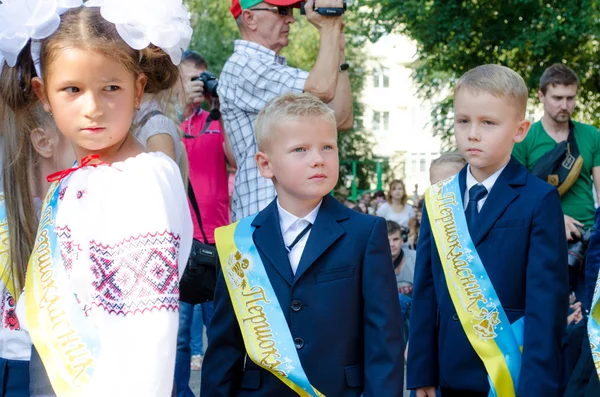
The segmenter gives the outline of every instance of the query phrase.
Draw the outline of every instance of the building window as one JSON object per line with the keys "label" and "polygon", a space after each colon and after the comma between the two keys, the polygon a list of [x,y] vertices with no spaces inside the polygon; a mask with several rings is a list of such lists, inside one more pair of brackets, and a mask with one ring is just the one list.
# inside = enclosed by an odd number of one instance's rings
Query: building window
{"label": "building window", "polygon": [[411,170],[411,171],[413,174],[416,173],[417,167],[417,161],[416,159],[412,159]]}
{"label": "building window", "polygon": [[389,88],[389,69],[387,68],[377,68],[379,69],[374,69],[373,74],[373,86],[374,88],[378,88],[382,87],[385,88]]}
{"label": "building window", "polygon": [[372,128],[374,130],[378,130],[380,129],[381,121],[381,112],[375,112],[373,113]]}
{"label": "building window", "polygon": [[425,173],[426,171],[426,160],[422,158],[420,160],[420,171],[421,173]]}
{"label": "building window", "polygon": [[390,117],[389,112],[374,111],[373,113],[372,126],[372,130],[382,130],[386,131],[389,130],[389,119]]}

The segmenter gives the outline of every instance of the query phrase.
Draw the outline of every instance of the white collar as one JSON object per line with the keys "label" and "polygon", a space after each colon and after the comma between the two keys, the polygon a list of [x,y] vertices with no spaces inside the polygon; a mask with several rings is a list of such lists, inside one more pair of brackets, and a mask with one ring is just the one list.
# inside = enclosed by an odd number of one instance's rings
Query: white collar
{"label": "white collar", "polygon": [[[504,166],[484,180],[481,184],[485,187],[489,195],[495,183],[502,172],[508,164],[508,162]],[[470,163],[467,167],[466,180],[466,193],[468,193],[471,187],[480,183],[472,176],[470,168]]]}
{"label": "white collar", "polygon": [[283,235],[293,224],[295,224],[298,220],[303,219],[314,225],[319,210],[322,203],[322,199],[319,203],[312,211],[303,218],[300,218],[294,215],[282,208],[277,198],[277,204],[280,221],[281,230]]}

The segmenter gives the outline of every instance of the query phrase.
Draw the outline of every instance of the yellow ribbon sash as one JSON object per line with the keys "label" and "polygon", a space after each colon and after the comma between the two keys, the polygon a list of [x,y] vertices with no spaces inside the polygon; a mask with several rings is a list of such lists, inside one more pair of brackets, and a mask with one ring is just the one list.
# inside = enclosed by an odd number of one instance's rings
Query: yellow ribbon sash
{"label": "yellow ribbon sash", "polygon": [[265,269],[252,238],[254,228],[251,226],[254,216],[240,220],[234,224],[216,229],[215,238],[224,277],[243,338],[248,357],[259,366],[269,371],[299,395],[303,397],[325,397],[309,381],[303,369],[287,323]]}
{"label": "yellow ribbon sash", "polygon": [[28,267],[25,284],[26,316],[29,333],[42,360],[52,386],[57,397],[77,397],[83,395],[94,371],[94,365],[100,350],[100,344],[96,329],[84,315],[71,288],[58,247],[56,234],[54,230],[59,194],[59,182],[54,182],[48,192],[43,204],[41,221]]}
{"label": "yellow ribbon sash", "polygon": [[521,365],[521,347],[523,336],[523,323],[522,319],[511,325],[479,256],[468,231],[458,178],[455,176],[430,187],[425,194],[425,198],[429,221],[443,269],[450,296],[466,335],[473,348],[482,361],[488,374],[491,388],[490,397],[515,397],[515,388],[518,384]]}
{"label": "yellow ribbon sash", "polygon": [[8,224],[4,196],[0,194],[0,272],[2,281],[5,286],[12,297],[17,301],[20,295],[21,287],[15,277],[10,260],[10,254],[9,252],[10,248]]}

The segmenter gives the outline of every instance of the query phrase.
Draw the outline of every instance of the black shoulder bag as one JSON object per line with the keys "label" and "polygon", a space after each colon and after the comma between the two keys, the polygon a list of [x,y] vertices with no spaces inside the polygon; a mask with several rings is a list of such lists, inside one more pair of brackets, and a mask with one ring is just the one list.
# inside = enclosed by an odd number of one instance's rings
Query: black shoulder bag
{"label": "black shoulder bag", "polygon": [[569,121],[569,134],[567,140],[557,144],[554,149],[544,154],[537,162],[531,171],[534,175],[556,187],[562,197],[573,185],[579,176],[583,165],[583,159],[579,151],[574,135],[574,124]]}
{"label": "black shoulder bag", "polygon": [[208,240],[204,231],[199,207],[190,181],[188,179],[188,195],[200,228],[204,242],[194,239],[189,259],[183,275],[180,282],[180,300],[190,304],[198,304],[213,300],[216,283],[217,266],[219,266],[219,262],[216,248],[208,243]]}

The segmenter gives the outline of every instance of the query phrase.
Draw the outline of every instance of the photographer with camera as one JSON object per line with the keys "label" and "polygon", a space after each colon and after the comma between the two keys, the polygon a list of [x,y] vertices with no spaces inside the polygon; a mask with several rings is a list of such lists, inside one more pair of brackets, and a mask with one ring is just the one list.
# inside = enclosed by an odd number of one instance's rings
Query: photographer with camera
{"label": "photographer with camera", "polygon": [[[600,194],[600,135],[596,127],[572,120],[579,84],[579,78],[573,70],[562,64],[554,64],[546,69],[540,79],[540,86],[538,96],[543,105],[544,113],[542,119],[532,125],[525,139],[514,146],[513,156],[523,164],[530,172],[558,188],[560,195],[568,244],[569,284],[578,301],[582,302],[583,312],[589,313],[591,297],[586,298],[585,267],[587,250],[593,224],[595,208],[593,190]],[[593,364],[586,335],[579,363],[574,367],[565,396],[579,396],[590,378],[591,368]],[[581,322],[581,326],[585,327],[585,322]]]}
{"label": "photographer with camera", "polygon": [[525,140],[514,145],[513,156],[524,165],[535,175],[557,187],[561,196],[567,238],[569,242],[569,262],[571,285],[579,300],[583,300],[583,267],[590,229],[594,223],[594,206],[593,188],[600,194],[600,134],[594,126],[574,121],[570,118],[574,111],[579,84],[579,78],[573,70],[563,64],[554,64],[545,70],[540,79],[540,87],[538,96],[543,105],[544,113],[542,119],[532,125]]}
{"label": "photographer with camera", "polygon": [[[189,163],[188,197],[194,228],[194,240],[191,257],[181,282],[180,326],[178,336],[175,377],[176,397],[194,397],[189,385],[190,370],[199,370],[202,362],[202,345],[203,325],[208,326],[212,317],[213,309],[212,297],[216,281],[215,263],[206,271],[206,264],[202,255],[205,252],[217,254],[214,250],[214,229],[230,223],[227,163],[235,169],[235,161],[231,152],[218,110],[219,104],[216,89],[218,82],[213,74],[208,71],[207,61],[197,52],[188,49],[183,55],[180,67],[183,83],[180,96],[184,117],[180,127],[184,134],[183,140]],[[210,112],[200,107],[207,102],[211,108]]]}
{"label": "photographer with camera", "polygon": [[296,0],[232,0],[231,10],[241,34],[241,40],[236,40],[234,52],[224,66],[218,88],[225,126],[230,138],[238,166],[232,207],[234,220],[251,215],[266,207],[276,195],[272,182],[259,174],[254,157],[257,151],[254,129],[254,122],[258,114],[271,99],[290,91],[297,93],[308,92],[318,97],[334,110],[338,129],[349,129],[353,126],[352,98],[345,57],[345,44],[343,15],[344,0],[308,0],[304,6],[307,20],[319,30],[320,42],[319,53],[315,64],[310,72],[287,66],[285,58],[279,55],[281,50],[289,44],[288,37],[291,25],[294,21],[294,10],[302,4]]}

